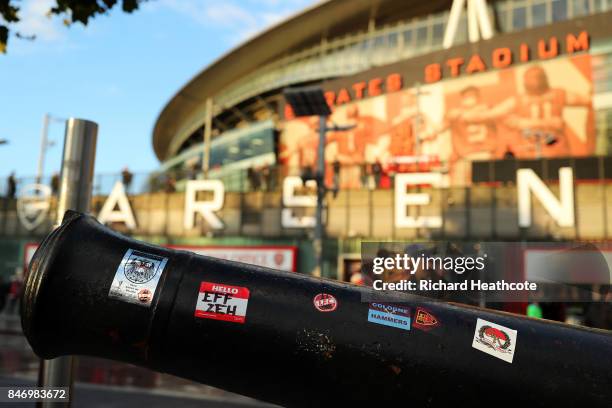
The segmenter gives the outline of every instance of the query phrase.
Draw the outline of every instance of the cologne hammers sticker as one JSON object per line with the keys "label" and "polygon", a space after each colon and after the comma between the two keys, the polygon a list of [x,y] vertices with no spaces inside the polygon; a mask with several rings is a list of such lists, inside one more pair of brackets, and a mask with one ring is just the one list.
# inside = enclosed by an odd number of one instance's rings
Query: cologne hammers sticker
{"label": "cologne hammers sticker", "polygon": [[505,361],[509,363],[512,363],[517,341],[517,331],[479,318],[477,321],[472,347]]}
{"label": "cologne hammers sticker", "polygon": [[245,323],[248,301],[250,293],[248,288],[208,282],[201,282],[195,312],[195,317],[239,323]]}

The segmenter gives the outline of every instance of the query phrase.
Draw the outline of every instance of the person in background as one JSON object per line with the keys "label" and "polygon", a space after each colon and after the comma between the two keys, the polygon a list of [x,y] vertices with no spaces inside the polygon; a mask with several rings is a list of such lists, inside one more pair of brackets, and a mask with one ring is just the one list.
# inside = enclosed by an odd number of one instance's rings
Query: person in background
{"label": "person in background", "polygon": [[17,180],[16,182],[15,173],[13,170],[9,176],[7,180],[7,198],[10,199],[14,199],[16,194]]}
{"label": "person in background", "polygon": [[129,194],[131,185],[133,178],[133,174],[129,171],[128,166],[124,167],[121,173],[122,179],[126,192],[127,193]]}
{"label": "person in background", "polygon": [[267,192],[272,190],[271,174],[271,170],[269,166],[268,165],[264,165],[261,169],[262,189]]}
{"label": "person in background", "polygon": [[10,291],[11,283],[8,281],[2,276],[0,276],[0,311],[4,311],[8,298],[9,293]]}
{"label": "person in background", "polygon": [[340,188],[340,174],[341,166],[340,162],[337,157],[332,163],[333,175],[333,184],[332,186],[333,198],[336,198]]}
{"label": "person in background", "polygon": [[301,169],[301,171],[300,176],[304,185],[307,181],[315,179],[315,173],[312,167],[310,166],[306,166]]}
{"label": "person in background", "polygon": [[596,285],[592,288],[593,300],[587,304],[586,304],[584,312],[584,325],[588,327],[592,327],[609,330],[612,330],[612,306],[610,296],[610,284],[602,284],[600,285]]}
{"label": "person in background", "polygon": [[57,195],[59,191],[59,187],[60,181],[59,174],[56,172],[52,175],[51,180],[51,187],[52,193],[53,195]]}
{"label": "person in background", "polygon": [[348,281],[353,284],[363,286],[371,286],[372,281],[366,274],[362,273],[362,267],[361,262],[357,262],[350,265]]}
{"label": "person in background", "polygon": [[11,280],[10,287],[7,299],[6,312],[8,314],[13,314],[18,313],[19,302],[21,295],[23,284],[22,268],[17,268]]}
{"label": "person in background", "polygon": [[247,170],[247,178],[248,178],[251,189],[251,191],[258,191],[260,187],[261,184],[259,175],[257,171],[253,167],[249,167]]}
{"label": "person in background", "polygon": [[198,171],[198,167],[199,169],[198,163],[193,163],[189,165],[187,171],[187,177],[189,180],[193,180],[197,179]]}
{"label": "person in background", "polygon": [[381,178],[382,174],[382,164],[377,160],[372,166],[372,172],[374,176],[374,181],[375,187],[376,189],[380,187]]}
{"label": "person in background", "polygon": [[174,176],[173,175],[169,175],[166,177],[165,188],[165,192],[168,193],[174,193],[176,190],[176,180]]}

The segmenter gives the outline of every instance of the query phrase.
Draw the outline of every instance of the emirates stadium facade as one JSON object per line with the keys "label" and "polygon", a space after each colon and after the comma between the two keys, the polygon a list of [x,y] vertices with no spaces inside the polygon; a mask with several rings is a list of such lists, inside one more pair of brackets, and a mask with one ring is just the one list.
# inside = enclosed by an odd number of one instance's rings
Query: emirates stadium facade
{"label": "emirates stadium facade", "polygon": [[[268,29],[228,52],[195,76],[173,96],[156,119],[152,140],[163,173],[176,179],[176,191],[188,190],[188,182],[205,178],[200,170],[207,156],[208,179],[221,180],[223,203],[214,209],[220,224],[199,216],[175,235],[206,238],[220,244],[241,240],[241,244],[298,243],[300,257],[311,257],[314,204],[309,176],[315,169],[318,141],[318,118],[296,117],[282,95],[285,88],[319,84],[332,111],[330,123],[353,126],[349,131],[328,133],[325,149],[325,182],[329,189],[325,203],[324,275],[347,279],[359,258],[359,244],[365,240],[424,240],[428,239],[552,241],[583,240],[607,242],[612,233],[611,188],[612,169],[612,0],[433,1],[371,0],[333,0],[321,2]],[[314,265],[302,260],[297,270],[308,273]],[[211,141],[205,145],[207,131]]]}

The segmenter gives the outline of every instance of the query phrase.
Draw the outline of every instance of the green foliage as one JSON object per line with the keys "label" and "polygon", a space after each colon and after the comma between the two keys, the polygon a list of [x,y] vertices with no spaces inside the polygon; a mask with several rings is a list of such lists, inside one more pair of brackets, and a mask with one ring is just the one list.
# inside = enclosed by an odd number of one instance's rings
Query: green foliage
{"label": "green foliage", "polygon": [[[50,8],[48,15],[50,17],[56,15],[64,17],[64,24],[68,26],[76,22],[87,25],[90,19],[102,14],[106,14],[121,1],[121,7],[124,12],[130,13],[137,9],[141,3],[149,0],[55,0],[55,6]],[[19,14],[20,9],[18,6],[19,0],[0,0],[0,52],[5,53],[8,41],[11,34],[11,26],[20,21]],[[34,40],[36,33],[23,33],[15,32],[17,38]]]}

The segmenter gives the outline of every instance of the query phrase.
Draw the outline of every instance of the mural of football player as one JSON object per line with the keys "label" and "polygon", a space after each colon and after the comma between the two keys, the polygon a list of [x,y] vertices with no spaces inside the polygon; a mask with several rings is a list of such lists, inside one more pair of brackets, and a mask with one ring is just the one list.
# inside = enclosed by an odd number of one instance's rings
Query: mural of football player
{"label": "mural of football player", "polygon": [[438,131],[450,130],[452,145],[452,153],[450,158],[451,176],[453,181],[461,184],[468,183],[471,177],[471,160],[488,160],[494,157],[496,145],[496,129],[495,120],[484,118],[480,121],[467,121],[462,118],[472,115],[485,115],[491,107],[482,101],[480,90],[474,86],[468,86],[460,91],[460,106],[450,109],[446,115],[443,127]]}
{"label": "mural of football player", "polygon": [[356,103],[346,108],[346,120],[341,124],[355,127],[347,131],[336,132],[328,134],[327,143],[329,144],[336,143],[336,156],[339,162],[343,165],[350,165],[362,163],[364,159],[365,146],[372,135],[371,122],[370,118],[360,116],[359,108]]}
{"label": "mural of football player", "polygon": [[283,143],[279,148],[279,161],[288,166],[290,175],[299,175],[303,173],[308,169],[312,172],[316,169],[317,159],[317,150],[319,137],[318,134],[318,117],[308,117],[302,118],[288,122],[285,126],[284,132],[292,135],[291,139],[287,137],[283,139]]}
{"label": "mural of football player", "polygon": [[551,87],[545,70],[540,65],[534,65],[524,70],[523,79],[525,93],[510,97],[496,106],[485,112],[466,112],[461,115],[462,120],[472,123],[484,123],[498,120],[503,122],[508,127],[515,130],[514,136],[504,144],[511,147],[516,157],[544,157],[567,156],[572,154],[571,145],[585,144],[578,140],[569,140],[574,136],[566,130],[566,126],[563,116],[564,108],[569,107],[583,107],[587,109],[591,109],[591,98],[589,94],[584,95],[562,89]]}
{"label": "mural of football player", "polygon": [[368,145],[375,144],[380,130],[384,126],[383,122],[369,115],[363,115],[360,111],[358,104],[354,104],[346,106],[345,118],[337,118],[343,126],[355,126],[347,131],[333,132],[327,135],[326,158],[327,163],[338,160],[341,166],[340,177],[340,186],[343,188],[357,188],[361,187],[366,163],[366,152]]}
{"label": "mural of football player", "polygon": [[416,97],[409,92],[404,92],[399,95],[399,112],[392,117],[386,136],[389,138],[388,145],[390,160],[394,164],[392,167],[395,172],[417,171],[418,167],[413,160],[415,160],[427,150],[426,145],[435,139],[438,133],[428,116],[423,113],[416,105]]}
{"label": "mural of football player", "polygon": [[393,157],[415,155],[414,121],[417,111],[413,99],[409,93],[405,92],[399,96],[400,111],[395,116],[391,118],[389,132],[390,141],[389,145],[390,153]]}
{"label": "mural of football player", "polygon": [[495,150],[495,136],[496,130],[494,121],[490,120],[484,120],[478,123],[462,121],[462,115],[479,114],[486,114],[490,107],[482,101],[480,90],[472,85],[461,90],[460,94],[461,98],[459,107],[450,109],[446,117],[447,125],[451,132],[453,151],[453,156],[457,158],[476,158],[472,156],[489,159]]}

